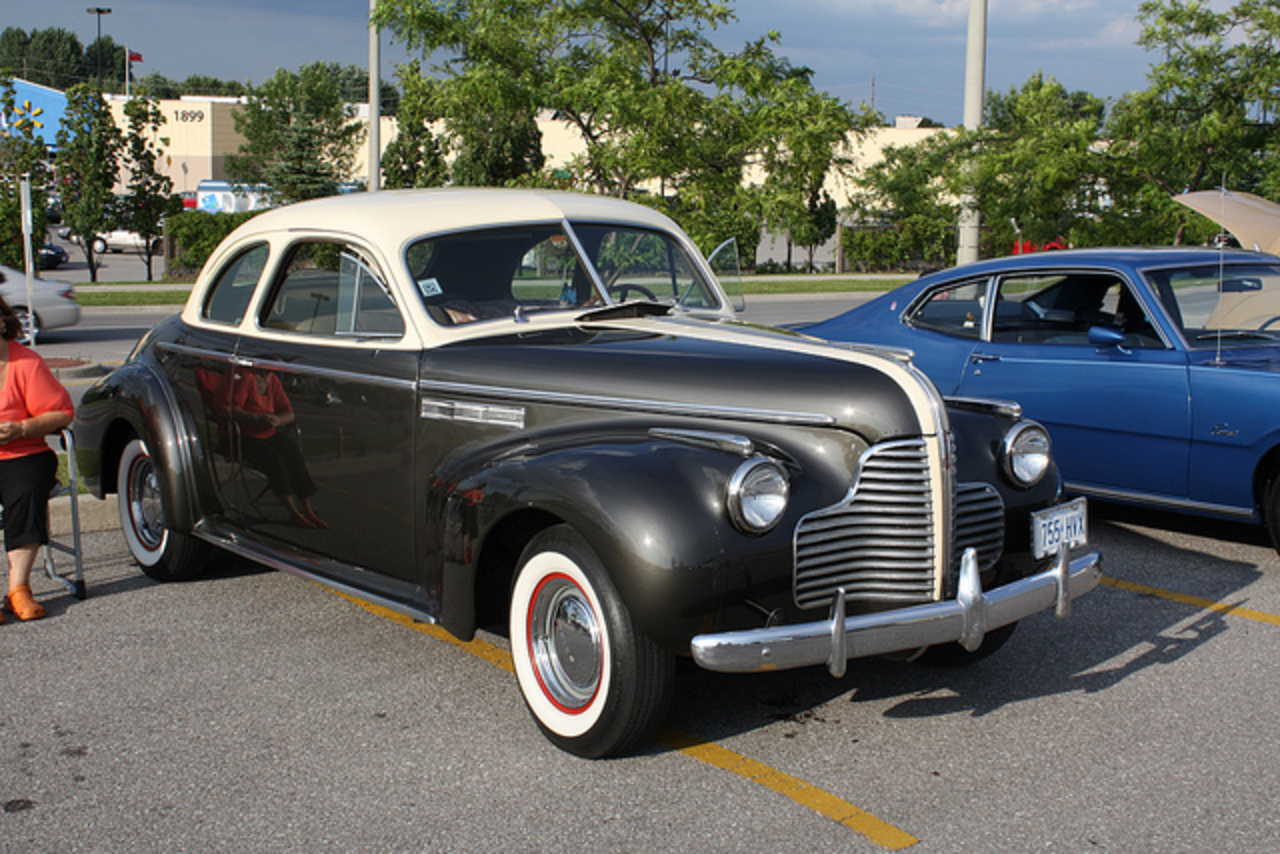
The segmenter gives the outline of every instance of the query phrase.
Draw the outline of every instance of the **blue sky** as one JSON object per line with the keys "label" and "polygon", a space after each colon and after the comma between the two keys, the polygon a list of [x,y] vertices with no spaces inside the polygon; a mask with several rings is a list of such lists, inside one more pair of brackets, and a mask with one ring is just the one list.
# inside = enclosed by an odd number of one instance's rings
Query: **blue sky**
{"label": "blue sky", "polygon": [[[923,115],[951,125],[961,121],[969,0],[737,0],[737,22],[712,34],[722,48],[733,49],[773,29],[782,35],[776,52],[814,70],[816,86],[845,100],[872,104],[891,119],[898,114]],[[102,18],[103,33],[144,55],[136,75],[156,71],[176,80],[195,73],[257,83],[280,67],[294,69],[315,60],[364,65],[368,63],[367,0],[105,0],[114,12]],[[1018,86],[1038,70],[1069,87],[1112,98],[1143,87],[1152,58],[1135,44],[1140,29],[1136,17],[1139,0],[989,0],[986,87],[1002,92]],[[0,0],[0,27],[18,26],[28,30],[59,26],[73,30],[86,45],[96,37],[96,20],[81,0]],[[382,52],[384,77],[410,55],[384,37]]]}

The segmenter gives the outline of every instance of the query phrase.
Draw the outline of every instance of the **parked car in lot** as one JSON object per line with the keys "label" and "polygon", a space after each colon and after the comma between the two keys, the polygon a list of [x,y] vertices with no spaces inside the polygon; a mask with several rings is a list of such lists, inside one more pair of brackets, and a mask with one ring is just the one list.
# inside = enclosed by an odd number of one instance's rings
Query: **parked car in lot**
{"label": "parked car in lot", "polygon": [[[97,236],[94,246],[96,254],[101,254],[105,252],[116,253],[128,252],[138,254],[147,254],[148,243],[137,233],[129,230],[117,229]],[[159,255],[162,251],[162,241],[159,237],[150,239],[150,255]]]}
{"label": "parked car in lot", "polygon": [[[28,299],[27,279],[24,272],[0,265],[0,294],[19,315],[28,329],[33,328],[37,332],[72,326],[80,321],[80,307],[75,298],[74,286],[68,283],[38,278],[33,279],[30,303]],[[34,310],[34,316],[29,316],[29,304]]]}
{"label": "parked car in lot", "polygon": [[[98,234],[93,241],[94,255],[129,252],[137,254],[146,254],[147,243],[138,233],[127,230],[120,229]],[[80,236],[71,234],[69,226],[58,229],[58,235],[81,246],[82,240]],[[150,255],[160,255],[163,250],[161,238],[152,238]]]}
{"label": "parked car in lot", "polygon": [[69,256],[64,248],[56,244],[43,244],[38,250],[37,265],[40,270],[55,269],[68,262]]}
{"label": "parked car in lot", "polygon": [[116,493],[126,540],[144,571],[160,580],[197,576],[214,547],[311,578],[470,638],[482,626],[508,633],[520,692],[543,733],[565,750],[592,757],[627,751],[650,733],[666,714],[678,655],[712,670],[749,671],[825,664],[838,675],[849,658],[902,651],[962,662],[994,652],[1022,617],[1051,607],[1064,614],[1100,577],[1098,554],[1067,555],[1085,540],[1083,505],[1064,502],[1044,431],[1007,403],[971,400],[948,406],[922,374],[893,353],[839,347],[783,332],[734,323],[734,306],[711,267],[673,222],[649,208],[599,197],[541,191],[458,190],[359,193],[269,211],[241,226],[210,256],[183,311],[147,334],[126,363],[85,392],[75,425],[82,474],[97,496]]}
{"label": "parked car in lot", "polygon": [[1169,248],[1072,250],[991,260],[929,275],[834,318],[803,327],[804,332],[832,340],[904,347],[944,394],[1002,397],[1018,401],[1029,415],[1047,426],[1069,492],[1190,513],[1265,523],[1280,548],[1280,262],[1275,256],[1231,249]]}

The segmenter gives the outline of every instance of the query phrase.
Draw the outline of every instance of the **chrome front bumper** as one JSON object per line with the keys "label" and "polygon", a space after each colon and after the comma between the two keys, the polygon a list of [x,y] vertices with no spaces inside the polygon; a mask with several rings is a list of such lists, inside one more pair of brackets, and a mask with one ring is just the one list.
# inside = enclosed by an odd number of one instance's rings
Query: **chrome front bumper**
{"label": "chrome front bumper", "polygon": [[825,663],[833,676],[843,676],[847,660],[957,642],[970,652],[979,648],[986,632],[1052,607],[1061,620],[1069,615],[1071,601],[1096,588],[1102,576],[1100,555],[1096,550],[1070,561],[1065,549],[1059,552],[1054,566],[1040,573],[988,591],[981,590],[976,552],[969,548],[962,557],[957,599],[850,617],[846,617],[843,588],[834,599],[829,618],[825,621],[695,636],[691,643],[693,659],[704,669],[726,672],[749,672],[795,668]]}

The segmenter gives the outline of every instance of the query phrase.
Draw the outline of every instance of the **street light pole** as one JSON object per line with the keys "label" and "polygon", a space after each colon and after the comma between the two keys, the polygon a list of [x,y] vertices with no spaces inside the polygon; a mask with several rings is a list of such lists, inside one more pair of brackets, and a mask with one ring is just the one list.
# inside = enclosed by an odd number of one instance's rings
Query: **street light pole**
{"label": "street light pole", "polygon": [[[370,21],[369,34],[369,72],[368,76],[369,118],[367,138],[368,145],[367,190],[371,192],[379,192],[381,185],[381,157],[380,124],[381,105],[380,94],[380,32],[378,27]],[[370,16],[375,11],[377,0],[370,0]]]}
{"label": "street light pole", "polygon": [[102,47],[101,43],[102,33],[101,19],[104,14],[108,15],[112,13],[112,9],[108,7],[88,7],[86,12],[97,16],[97,39],[96,43],[97,75],[98,89],[100,93],[102,89],[102,59],[101,55]]}
{"label": "street light pole", "polygon": [[[984,104],[987,11],[987,0],[970,0],[969,11],[963,122],[965,130],[977,130],[982,124]],[[980,240],[980,217],[976,202],[971,193],[967,192],[961,196],[958,230],[957,264],[962,265],[979,260]]]}

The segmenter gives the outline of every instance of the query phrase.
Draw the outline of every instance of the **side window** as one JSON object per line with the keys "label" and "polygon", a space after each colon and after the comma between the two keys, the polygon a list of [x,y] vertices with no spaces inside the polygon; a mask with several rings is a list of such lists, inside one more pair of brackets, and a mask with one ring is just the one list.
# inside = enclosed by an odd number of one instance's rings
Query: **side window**
{"label": "side window", "polygon": [[958,337],[976,339],[980,336],[983,320],[985,295],[987,287],[987,279],[939,288],[928,293],[923,300],[913,307],[907,319],[909,324],[916,328],[927,329]]}
{"label": "side window", "polygon": [[455,325],[511,315],[518,309],[529,310],[574,306],[594,297],[594,291],[563,231],[557,224],[454,234],[417,242],[406,249],[406,261],[428,314],[441,325]]}
{"label": "side window", "polygon": [[1001,280],[998,290],[996,318],[992,337],[994,341],[1010,343],[1030,343],[1071,346],[1089,346],[1088,333],[1093,326],[1108,326],[1126,333],[1126,346],[1142,348],[1160,348],[1164,345],[1128,284],[1120,277],[1107,273],[1071,273],[1012,277]]}
{"label": "side window", "polygon": [[261,317],[263,327],[319,336],[399,338],[404,332],[404,322],[386,285],[368,258],[357,248],[347,244],[315,241],[298,244],[291,251],[288,262]]}
{"label": "side window", "polygon": [[204,318],[215,322],[238,325],[242,320],[260,279],[269,255],[269,248],[265,243],[250,248],[233,257],[220,271],[205,302],[202,314]]}

